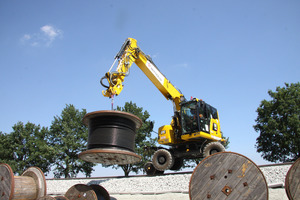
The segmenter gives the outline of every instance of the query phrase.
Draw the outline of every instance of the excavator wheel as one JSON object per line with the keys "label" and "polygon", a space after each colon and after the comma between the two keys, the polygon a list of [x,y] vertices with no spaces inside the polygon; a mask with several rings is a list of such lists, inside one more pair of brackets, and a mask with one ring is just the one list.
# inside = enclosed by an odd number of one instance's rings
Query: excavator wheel
{"label": "excavator wheel", "polygon": [[225,147],[219,142],[211,142],[209,143],[204,147],[203,152],[203,156],[204,158],[209,156],[215,153],[222,152],[226,151],[225,150]]}
{"label": "excavator wheel", "polygon": [[175,159],[171,152],[166,149],[158,149],[154,154],[152,160],[153,165],[156,169],[160,171],[164,171],[169,169],[173,167]]}
{"label": "excavator wheel", "polygon": [[153,162],[148,162],[144,165],[144,169],[147,175],[150,176],[161,175],[165,172],[164,171],[160,171],[155,168],[152,163]]}

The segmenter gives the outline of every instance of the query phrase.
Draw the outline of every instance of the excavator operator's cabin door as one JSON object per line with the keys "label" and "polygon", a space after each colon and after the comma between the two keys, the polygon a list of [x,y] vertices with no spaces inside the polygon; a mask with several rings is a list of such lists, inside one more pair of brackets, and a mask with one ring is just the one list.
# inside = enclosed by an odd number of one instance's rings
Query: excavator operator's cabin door
{"label": "excavator operator's cabin door", "polygon": [[207,108],[206,104],[202,101],[200,101],[196,104],[198,104],[199,116],[198,114],[199,118],[199,126],[200,126],[199,130],[207,133],[210,133],[210,122],[211,120],[210,115]]}
{"label": "excavator operator's cabin door", "polygon": [[201,105],[199,102],[195,101],[191,101],[186,103],[181,106],[181,114],[182,130],[182,134],[189,134],[201,131],[209,133],[210,118],[206,118],[207,114],[205,104]]}

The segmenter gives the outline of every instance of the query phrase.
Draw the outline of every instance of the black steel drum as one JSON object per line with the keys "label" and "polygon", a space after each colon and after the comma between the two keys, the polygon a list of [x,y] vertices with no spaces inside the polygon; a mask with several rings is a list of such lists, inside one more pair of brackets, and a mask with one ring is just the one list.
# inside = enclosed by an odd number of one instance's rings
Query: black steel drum
{"label": "black steel drum", "polygon": [[142,125],[142,121],[136,116],[132,114],[126,112],[116,111],[106,111],[98,111],[89,113],[84,116],[83,122],[89,129],[87,150],[79,154],[79,156],[81,159],[89,162],[107,164],[108,165],[117,164],[121,165],[130,164],[136,163],[140,161],[141,157],[134,153],[135,139],[136,130]]}

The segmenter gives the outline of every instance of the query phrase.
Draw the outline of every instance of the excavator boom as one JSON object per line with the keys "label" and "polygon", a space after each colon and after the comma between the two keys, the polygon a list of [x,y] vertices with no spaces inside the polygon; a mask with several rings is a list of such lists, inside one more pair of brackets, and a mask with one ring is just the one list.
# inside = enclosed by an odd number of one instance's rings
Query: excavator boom
{"label": "excavator boom", "polygon": [[[180,109],[180,102],[184,100],[184,95],[172,85],[170,81],[163,75],[155,65],[150,57],[145,55],[137,45],[137,41],[132,38],[128,38],[124,43],[118,53],[115,57],[115,62],[118,61],[118,65],[116,71],[111,71],[113,66],[110,69],[101,80],[102,85],[108,89],[101,92],[106,97],[111,97],[115,95],[119,95],[123,89],[123,82],[125,78],[129,73],[130,68],[134,62],[152,82],[157,88],[165,97],[165,98],[174,102],[176,110],[179,111]],[[109,84],[107,87],[103,82],[106,78]]]}

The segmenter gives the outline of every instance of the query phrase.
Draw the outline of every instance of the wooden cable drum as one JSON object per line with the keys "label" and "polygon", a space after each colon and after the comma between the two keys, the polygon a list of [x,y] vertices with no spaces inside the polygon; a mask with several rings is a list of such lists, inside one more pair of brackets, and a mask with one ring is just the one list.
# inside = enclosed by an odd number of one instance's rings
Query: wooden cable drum
{"label": "wooden cable drum", "polygon": [[134,153],[135,142],[135,138],[136,130],[142,125],[142,121],[136,116],[132,114],[126,112],[116,111],[97,111],[95,112],[88,113],[83,117],[83,122],[89,129],[87,150],[79,154],[79,158],[87,162],[100,163],[108,165],[112,165],[117,164],[121,165],[137,163],[141,160],[140,156]]}
{"label": "wooden cable drum", "polygon": [[11,168],[8,164],[2,164],[4,163],[0,164],[0,199],[7,200],[11,200],[13,196],[14,192],[14,184],[15,186],[14,180],[14,176],[13,172]]}
{"label": "wooden cable drum", "polygon": [[58,196],[54,197],[47,195],[48,196],[44,196],[37,199],[40,200],[67,200],[69,199],[63,196]]}
{"label": "wooden cable drum", "polygon": [[96,193],[98,200],[110,200],[110,196],[106,189],[103,187],[99,185],[93,184],[91,185],[89,185],[94,191]]}
{"label": "wooden cable drum", "polygon": [[289,199],[292,200],[300,199],[300,158],[298,158],[290,168],[286,176],[285,181],[285,187],[286,193]]}
{"label": "wooden cable drum", "polygon": [[46,195],[46,182],[45,177],[43,173],[39,168],[35,167],[31,167],[26,170],[21,176],[14,176],[11,167],[7,164],[0,164],[0,199],[7,200],[23,199],[24,200],[33,200]]}
{"label": "wooden cable drum", "polygon": [[69,200],[110,200],[110,196],[106,189],[99,185],[91,184],[93,185],[77,184],[68,189],[68,190],[65,195]]}
{"label": "wooden cable drum", "polygon": [[97,196],[95,192],[90,186],[83,184],[77,184],[75,185],[74,185],[70,188],[68,190],[65,195],[69,200],[98,200]]}
{"label": "wooden cable drum", "polygon": [[200,162],[193,172],[190,180],[189,189],[189,195],[191,200],[205,200],[209,199],[226,200],[268,200],[268,188],[266,180],[263,174],[255,163],[254,163],[245,156],[231,152],[220,152],[207,157]]}

